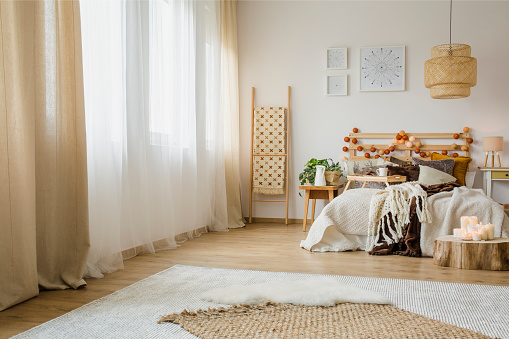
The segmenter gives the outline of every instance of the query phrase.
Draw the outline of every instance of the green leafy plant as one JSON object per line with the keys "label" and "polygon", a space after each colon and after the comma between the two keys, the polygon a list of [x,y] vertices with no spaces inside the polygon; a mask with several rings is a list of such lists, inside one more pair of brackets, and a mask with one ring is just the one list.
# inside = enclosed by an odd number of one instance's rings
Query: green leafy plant
{"label": "green leafy plant", "polygon": [[[316,166],[319,165],[325,166],[325,171],[337,171],[342,172],[339,162],[334,162],[331,158],[327,159],[323,159],[319,160],[314,157],[305,164],[304,169],[299,175],[300,185],[304,185],[308,182],[313,185],[314,185],[316,170]],[[342,174],[340,172],[340,177]]]}

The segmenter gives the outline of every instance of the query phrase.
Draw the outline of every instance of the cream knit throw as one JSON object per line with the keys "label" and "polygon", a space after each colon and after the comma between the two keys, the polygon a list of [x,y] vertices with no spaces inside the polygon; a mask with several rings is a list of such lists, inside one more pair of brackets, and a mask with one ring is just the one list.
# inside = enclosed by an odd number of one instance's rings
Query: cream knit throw
{"label": "cream knit throw", "polygon": [[[376,193],[372,196],[370,204],[369,217],[368,236],[366,246],[366,251],[370,251],[375,247],[383,243],[375,243],[381,234],[384,240],[389,244],[397,242],[403,237],[403,232],[404,226],[410,222],[410,205],[413,197],[416,197],[417,206],[416,210],[420,223],[427,223],[431,222],[431,217],[428,209],[427,194],[416,181],[397,185],[388,186],[385,190]],[[386,232],[384,220],[390,211],[394,225],[394,229],[388,227],[391,236],[390,238]]]}

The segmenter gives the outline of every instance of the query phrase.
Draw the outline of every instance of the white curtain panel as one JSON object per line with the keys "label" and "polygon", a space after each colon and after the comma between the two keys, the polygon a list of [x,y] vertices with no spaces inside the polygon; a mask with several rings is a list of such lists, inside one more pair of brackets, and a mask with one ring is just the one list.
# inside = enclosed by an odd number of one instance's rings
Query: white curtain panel
{"label": "white curtain panel", "polygon": [[176,248],[175,235],[186,233],[191,237],[197,229],[205,227],[215,231],[227,231],[228,224],[223,145],[223,124],[220,109],[220,55],[219,2],[198,0],[104,1],[86,0],[81,2],[83,52],[87,138],[91,248],[85,276],[98,277],[122,267],[122,251],[131,250],[129,256],[164,249]]}

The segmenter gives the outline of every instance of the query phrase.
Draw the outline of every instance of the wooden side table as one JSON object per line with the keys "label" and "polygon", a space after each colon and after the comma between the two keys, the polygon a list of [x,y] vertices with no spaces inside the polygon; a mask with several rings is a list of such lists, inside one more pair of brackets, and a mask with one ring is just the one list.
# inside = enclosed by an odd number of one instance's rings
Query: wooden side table
{"label": "wooden side table", "polygon": [[491,198],[492,192],[492,181],[509,181],[509,167],[479,167],[483,174],[483,190],[487,196]]}
{"label": "wooden side table", "polygon": [[392,176],[373,176],[365,175],[367,176],[359,175],[350,175],[346,177],[348,181],[344,190],[344,191],[348,190],[351,184],[351,182],[355,181],[364,182],[362,186],[363,189],[365,187],[367,182],[380,182],[385,183],[389,188],[389,183],[397,182],[401,183],[406,182],[406,176],[398,176],[400,175]]}
{"label": "wooden side table", "polygon": [[458,239],[451,235],[437,237],[434,241],[434,247],[433,256],[434,264],[439,266],[475,270],[509,270],[509,238],[495,238],[494,240],[478,241],[465,241]]}
{"label": "wooden side table", "polygon": [[304,209],[303,232],[306,232],[307,217],[309,202],[310,199],[312,199],[312,221],[314,221],[316,199],[328,199],[330,203],[338,194],[339,190],[344,185],[325,186],[301,185],[299,188],[305,190],[305,204]]}

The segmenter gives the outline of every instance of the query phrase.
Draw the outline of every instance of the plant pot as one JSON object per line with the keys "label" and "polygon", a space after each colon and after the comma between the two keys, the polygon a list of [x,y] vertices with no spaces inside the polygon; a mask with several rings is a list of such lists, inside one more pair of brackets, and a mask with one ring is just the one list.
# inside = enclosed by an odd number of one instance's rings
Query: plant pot
{"label": "plant pot", "polygon": [[341,173],[340,171],[325,171],[325,176],[326,184],[329,185],[339,185],[340,181],[340,177]]}

